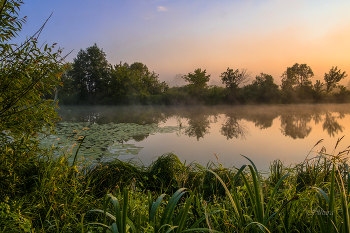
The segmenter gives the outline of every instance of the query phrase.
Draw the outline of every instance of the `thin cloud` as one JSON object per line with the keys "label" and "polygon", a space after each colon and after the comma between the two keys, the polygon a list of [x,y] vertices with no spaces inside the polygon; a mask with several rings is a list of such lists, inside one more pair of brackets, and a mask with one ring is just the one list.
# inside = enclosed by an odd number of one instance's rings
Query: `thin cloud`
{"label": "thin cloud", "polygon": [[167,8],[162,6],[157,6],[157,11],[167,11]]}

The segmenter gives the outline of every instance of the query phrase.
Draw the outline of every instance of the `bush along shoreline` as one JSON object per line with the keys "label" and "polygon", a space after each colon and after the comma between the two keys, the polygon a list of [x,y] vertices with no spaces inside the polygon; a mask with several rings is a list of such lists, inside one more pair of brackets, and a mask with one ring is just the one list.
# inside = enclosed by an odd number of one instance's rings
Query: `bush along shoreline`
{"label": "bush along shoreline", "polygon": [[13,157],[18,151],[9,149],[1,155],[1,163],[12,161],[13,167],[7,165],[8,171],[1,170],[0,209],[0,232],[190,232],[350,232],[349,219],[349,170],[347,161],[348,149],[336,154],[327,154],[323,149],[314,157],[292,167],[287,167],[278,160],[271,162],[268,175],[262,175],[253,162],[247,157],[247,164],[239,168],[226,168],[219,164],[211,162],[205,167],[193,163],[185,165],[173,154],[164,154],[147,167],[128,161],[116,160],[94,164],[77,160],[78,151],[72,155],[67,152],[57,156],[54,148],[33,159]]}

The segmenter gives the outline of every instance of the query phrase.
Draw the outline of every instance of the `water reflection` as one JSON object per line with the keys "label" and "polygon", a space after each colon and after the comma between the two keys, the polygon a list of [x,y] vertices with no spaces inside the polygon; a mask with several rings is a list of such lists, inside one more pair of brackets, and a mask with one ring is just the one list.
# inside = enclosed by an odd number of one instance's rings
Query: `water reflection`
{"label": "water reflection", "polygon": [[322,120],[322,114],[318,113],[315,113],[312,117],[313,121],[314,119],[315,124],[317,124],[321,122]]}
{"label": "water reflection", "polygon": [[[331,137],[336,137],[345,130],[345,126],[341,125],[338,121],[350,114],[350,105],[290,105],[288,106],[238,106],[233,107],[229,106],[211,107],[149,107],[145,106],[139,107],[92,106],[63,106],[59,111],[59,115],[64,121],[71,122],[88,122],[100,124],[115,123],[134,123],[139,125],[158,124],[165,122],[172,118],[179,119],[181,118],[187,120],[188,127],[184,127],[183,132],[179,131],[177,134],[183,134],[189,137],[195,137],[198,141],[211,133],[211,130],[219,130],[220,134],[226,137],[227,140],[240,139],[245,139],[252,131],[243,121],[254,123],[255,128],[260,130],[267,129],[273,126],[274,122],[280,125],[280,132],[285,136],[294,139],[304,139],[308,137],[316,125],[321,124],[323,130]],[[149,134],[133,135],[133,139],[137,142],[142,141],[149,137]],[[215,128],[211,129],[212,124],[216,122],[219,115],[222,116],[219,129]]]}
{"label": "water reflection", "polygon": [[150,135],[148,134],[145,134],[141,135],[136,135],[132,137],[134,141],[135,140],[137,142],[143,141],[145,139]]}
{"label": "water reflection", "polygon": [[186,129],[184,133],[188,136],[191,137],[195,137],[197,138],[197,142],[200,138],[204,138],[204,135],[209,134],[210,124],[210,116],[196,114],[189,117],[188,123],[190,127]]}
{"label": "water reflection", "polygon": [[[343,132],[344,127],[339,124],[336,119],[338,119],[334,116],[331,116],[333,115],[329,112],[328,111],[325,115],[325,119],[323,125],[323,130],[327,130],[328,135],[335,137],[339,132]],[[341,120],[344,116],[344,114],[341,114],[339,117]]]}
{"label": "water reflection", "polygon": [[310,133],[312,129],[310,125],[307,124],[312,120],[311,116],[293,115],[282,115],[280,121],[281,119],[281,131],[283,135],[292,137],[294,139],[302,139],[308,136]]}
{"label": "water reflection", "polygon": [[221,131],[220,129],[221,134],[227,138],[227,140],[235,138],[238,139],[246,139],[246,135],[249,134],[249,130],[248,127],[247,127],[241,123],[239,121],[236,117],[227,117],[225,122],[226,123],[222,124]]}
{"label": "water reflection", "polygon": [[136,107],[132,107],[98,106],[60,106],[59,115],[64,121],[71,122],[88,122],[100,124],[115,123],[135,123],[140,125],[156,123],[164,122],[169,118],[165,114],[162,109],[158,108]]}

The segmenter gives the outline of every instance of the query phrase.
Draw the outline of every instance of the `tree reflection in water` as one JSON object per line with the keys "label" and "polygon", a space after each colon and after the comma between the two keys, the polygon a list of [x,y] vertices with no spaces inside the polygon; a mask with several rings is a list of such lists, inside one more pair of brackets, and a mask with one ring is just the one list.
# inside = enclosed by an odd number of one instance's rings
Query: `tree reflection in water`
{"label": "tree reflection in water", "polygon": [[260,129],[266,129],[272,126],[273,122],[273,120],[278,116],[262,115],[258,115],[252,119],[253,123],[255,123],[255,127],[259,128]]}
{"label": "tree reflection in water", "polygon": [[210,117],[206,115],[201,115],[197,114],[199,115],[192,115],[189,119],[188,123],[190,127],[189,128],[185,130],[185,134],[190,137],[196,137],[198,142],[199,140],[199,138],[204,138],[204,135],[209,133],[210,125]]}
{"label": "tree reflection in water", "polygon": [[295,115],[281,115],[281,131],[283,135],[292,137],[294,139],[302,139],[308,136],[310,133],[312,129],[308,124],[311,120],[311,116],[303,115],[299,115],[293,114]]}
{"label": "tree reflection in water", "polygon": [[[139,106],[110,106],[106,107],[100,106],[63,106],[58,115],[68,122],[87,122],[100,124],[115,123],[135,123],[139,125],[155,124],[159,124],[166,121],[171,118],[186,119],[190,127],[182,128],[179,121],[179,128],[178,135],[184,134],[190,137],[196,137],[198,141],[210,133],[211,123],[220,115],[226,116],[220,128],[220,133],[228,139],[246,139],[247,134],[250,134],[248,127],[242,124],[242,120],[254,123],[256,128],[263,129],[270,128],[273,124],[275,119],[279,117],[281,134],[296,139],[303,139],[309,136],[312,130],[312,126],[320,123],[323,127],[323,131],[327,132],[329,136],[334,137],[346,129],[336,121],[350,114],[350,107],[339,105],[292,105],[288,106],[256,106],[214,107],[192,106],[181,107]],[[146,139],[150,135],[144,135],[138,134],[133,136],[134,140],[138,142]],[[337,112],[338,116],[332,115]],[[181,128],[185,131],[181,133]]]}
{"label": "tree reflection in water", "polygon": [[[343,132],[344,127],[339,124],[336,120],[336,117],[334,116],[332,116],[331,112],[328,111],[325,115],[325,119],[323,125],[323,130],[327,130],[327,132],[330,136],[334,137],[340,132],[338,131]],[[340,119],[344,116],[340,115],[339,117]]]}
{"label": "tree reflection in water", "polygon": [[322,114],[318,113],[314,113],[316,114],[313,114],[312,119],[314,120],[315,124],[317,124],[321,122],[322,122]]}
{"label": "tree reflection in water", "polygon": [[222,126],[220,131],[222,135],[226,136],[227,140],[235,138],[240,139],[246,139],[245,135],[249,134],[249,128],[244,125],[240,123],[239,122],[236,117],[228,117],[227,116],[226,121]]}

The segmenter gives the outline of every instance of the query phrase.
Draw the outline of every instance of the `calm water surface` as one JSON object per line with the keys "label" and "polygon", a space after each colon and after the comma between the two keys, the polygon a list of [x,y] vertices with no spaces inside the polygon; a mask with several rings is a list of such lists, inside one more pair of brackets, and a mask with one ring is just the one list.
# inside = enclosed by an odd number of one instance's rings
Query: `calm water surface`
{"label": "calm water surface", "polygon": [[[57,126],[58,135],[68,125],[73,125],[77,131],[87,124],[90,129],[86,131],[86,150],[81,152],[82,156],[89,155],[98,158],[118,157],[123,160],[136,157],[147,165],[156,157],[168,152],[172,152],[178,156],[182,162],[196,162],[205,166],[209,161],[218,162],[214,154],[218,156],[219,162],[225,166],[234,166],[238,167],[249,162],[240,155],[248,156],[257,165],[259,170],[267,170],[270,162],[278,158],[287,165],[302,162],[306,157],[311,149],[310,158],[318,151],[325,147],[328,153],[332,153],[338,139],[345,135],[334,153],[346,149],[350,144],[350,104],[322,105],[231,106],[165,107],[151,106],[133,107],[99,106],[60,106],[59,115],[63,120]],[[313,148],[320,139],[324,139],[322,143]],[[95,143],[101,149],[94,149]],[[94,130],[100,134],[93,134]],[[99,141],[103,137],[107,138]]]}

